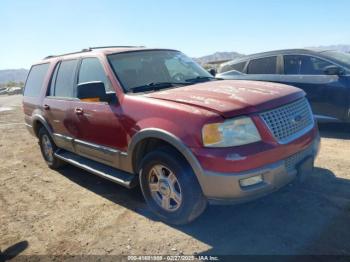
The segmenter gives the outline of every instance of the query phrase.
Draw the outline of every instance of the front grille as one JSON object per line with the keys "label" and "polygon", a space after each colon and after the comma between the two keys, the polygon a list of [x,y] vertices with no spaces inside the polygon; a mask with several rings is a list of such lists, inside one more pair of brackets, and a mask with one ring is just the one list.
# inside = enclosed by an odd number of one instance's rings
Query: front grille
{"label": "front grille", "polygon": [[260,113],[260,117],[263,119],[267,126],[279,143],[287,143],[297,138],[305,133],[310,130],[314,126],[314,122],[311,110],[308,102],[306,98],[302,98],[296,101],[271,110]]}
{"label": "front grille", "polygon": [[286,169],[288,172],[292,171],[296,169],[296,165],[300,163],[300,161],[301,161],[307,157],[312,155],[314,154],[313,150],[313,146],[309,146],[308,148],[293,155],[285,159],[285,165]]}

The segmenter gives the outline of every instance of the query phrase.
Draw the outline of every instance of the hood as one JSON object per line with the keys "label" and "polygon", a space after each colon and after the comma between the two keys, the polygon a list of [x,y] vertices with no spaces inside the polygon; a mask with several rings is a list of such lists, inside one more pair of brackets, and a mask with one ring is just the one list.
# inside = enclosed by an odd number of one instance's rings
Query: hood
{"label": "hood", "polygon": [[151,93],[145,95],[148,97],[176,102],[203,108],[219,114],[226,118],[244,114],[264,111],[290,102],[306,95],[302,90],[291,86],[267,82],[239,80],[224,80],[222,81],[211,81],[203,83]]}

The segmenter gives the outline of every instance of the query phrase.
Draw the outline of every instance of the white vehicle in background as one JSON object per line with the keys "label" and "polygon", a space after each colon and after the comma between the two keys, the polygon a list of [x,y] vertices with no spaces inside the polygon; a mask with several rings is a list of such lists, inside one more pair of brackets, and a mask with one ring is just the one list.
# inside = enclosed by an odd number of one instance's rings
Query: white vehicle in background
{"label": "white vehicle in background", "polygon": [[0,88],[0,95],[8,93],[7,92],[7,88]]}
{"label": "white vehicle in background", "polygon": [[22,94],[22,88],[20,87],[9,87],[7,90],[7,94],[10,95],[18,94]]}

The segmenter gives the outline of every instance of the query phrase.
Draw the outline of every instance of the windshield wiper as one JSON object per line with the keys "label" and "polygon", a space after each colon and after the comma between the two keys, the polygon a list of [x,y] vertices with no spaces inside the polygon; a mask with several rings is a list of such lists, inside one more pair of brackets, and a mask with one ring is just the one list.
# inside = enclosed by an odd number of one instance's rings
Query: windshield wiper
{"label": "windshield wiper", "polygon": [[180,85],[189,85],[189,83],[185,82],[151,82],[151,83],[144,85],[135,87],[131,89],[131,92],[135,93],[140,92],[144,92],[152,90],[157,91],[164,88],[173,87]]}
{"label": "windshield wiper", "polygon": [[218,80],[220,79],[210,76],[197,76],[197,77],[189,79],[187,79],[184,81],[194,83],[198,82],[202,82],[207,80],[208,81],[214,80]]}

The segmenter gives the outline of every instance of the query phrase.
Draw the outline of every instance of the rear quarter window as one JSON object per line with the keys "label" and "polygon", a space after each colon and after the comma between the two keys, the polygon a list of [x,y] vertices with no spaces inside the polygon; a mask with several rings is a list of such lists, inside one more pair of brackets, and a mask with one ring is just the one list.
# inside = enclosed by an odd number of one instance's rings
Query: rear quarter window
{"label": "rear quarter window", "polygon": [[231,70],[235,70],[241,72],[243,72],[246,62],[239,62],[241,63],[234,64],[231,66]]}
{"label": "rear quarter window", "polygon": [[34,97],[38,97],[43,86],[43,84],[49,68],[49,63],[45,63],[45,64],[36,65],[32,66],[27,79],[26,82],[24,90],[24,96]]}
{"label": "rear quarter window", "polygon": [[220,67],[218,71],[220,72],[218,73],[222,73],[234,70],[241,72],[243,72],[246,62],[245,60],[244,62],[234,63],[225,64]]}
{"label": "rear quarter window", "polygon": [[271,57],[268,57],[256,59],[250,61],[248,67],[248,74],[276,74],[277,64],[277,57],[275,56]]}

